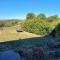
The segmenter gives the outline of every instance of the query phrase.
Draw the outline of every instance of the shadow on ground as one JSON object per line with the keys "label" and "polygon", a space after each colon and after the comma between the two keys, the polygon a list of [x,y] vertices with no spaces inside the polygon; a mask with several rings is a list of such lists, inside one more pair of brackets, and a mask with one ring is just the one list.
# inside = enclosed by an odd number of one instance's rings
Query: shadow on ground
{"label": "shadow on ground", "polygon": [[60,59],[60,37],[59,32],[60,30],[58,29],[60,25],[59,23],[58,26],[49,34],[45,36],[41,37],[37,37],[25,39],[21,39],[13,41],[9,41],[0,43],[0,51],[3,51],[12,50],[19,53],[23,58],[24,56],[24,60],[56,60]]}

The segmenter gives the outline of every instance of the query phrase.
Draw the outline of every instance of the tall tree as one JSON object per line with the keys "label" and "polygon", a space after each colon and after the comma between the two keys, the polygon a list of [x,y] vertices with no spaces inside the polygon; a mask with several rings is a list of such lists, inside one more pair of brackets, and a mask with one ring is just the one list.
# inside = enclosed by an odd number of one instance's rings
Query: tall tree
{"label": "tall tree", "polygon": [[46,15],[42,13],[41,13],[36,17],[39,19],[45,20],[46,19]]}
{"label": "tall tree", "polygon": [[34,13],[28,13],[26,17],[26,19],[34,19],[36,17]]}

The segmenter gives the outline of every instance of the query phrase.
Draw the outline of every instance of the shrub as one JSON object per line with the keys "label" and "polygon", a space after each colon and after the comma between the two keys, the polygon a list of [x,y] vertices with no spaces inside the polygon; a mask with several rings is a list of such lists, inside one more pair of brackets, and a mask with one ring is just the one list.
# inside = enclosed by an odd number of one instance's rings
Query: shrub
{"label": "shrub", "polygon": [[38,34],[42,34],[40,35],[44,34],[47,34],[49,31],[49,23],[45,20],[46,21],[41,20],[33,19],[32,20],[28,20],[24,21],[21,25],[23,30],[33,33]]}

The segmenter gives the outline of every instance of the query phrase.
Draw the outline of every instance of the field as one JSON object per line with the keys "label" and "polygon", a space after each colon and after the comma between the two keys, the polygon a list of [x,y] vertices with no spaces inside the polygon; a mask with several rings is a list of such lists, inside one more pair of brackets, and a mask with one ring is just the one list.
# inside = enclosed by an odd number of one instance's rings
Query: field
{"label": "field", "polygon": [[[56,27],[56,28],[51,32],[52,33],[45,36],[44,36],[40,35],[42,36],[34,34],[24,31],[22,32],[17,32],[16,30],[16,26],[12,27],[8,27],[0,28],[0,52],[6,51],[9,50],[13,50],[19,53],[20,54],[22,54],[22,56],[27,56],[25,57],[26,59],[27,60],[29,59],[32,60],[32,59],[35,60],[35,59],[38,60],[36,59],[40,60],[40,55],[42,59],[43,60],[44,57],[44,60],[55,60],[59,59],[60,60],[60,41],[59,43],[60,39],[60,38],[58,39],[57,39],[58,34],[59,35],[59,38],[60,36],[58,33],[57,35],[58,31],[59,33],[60,29]],[[59,24],[58,26],[60,26]],[[56,34],[56,30],[57,32]],[[54,34],[55,33],[55,36]]]}
{"label": "field", "polygon": [[24,39],[34,37],[38,37],[39,36],[40,38],[40,35],[38,35],[30,33],[24,31],[22,32],[18,32],[16,31],[16,27],[5,27],[1,29],[0,30],[0,42],[9,41],[13,40]]}

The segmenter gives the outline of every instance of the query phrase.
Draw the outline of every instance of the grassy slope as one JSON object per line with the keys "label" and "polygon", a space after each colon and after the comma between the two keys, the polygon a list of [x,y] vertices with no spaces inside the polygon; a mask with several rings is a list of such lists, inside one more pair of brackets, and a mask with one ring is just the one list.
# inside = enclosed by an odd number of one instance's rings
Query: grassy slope
{"label": "grassy slope", "polygon": [[[51,51],[53,51],[53,53],[52,54],[54,53],[55,54],[54,52],[57,50],[60,51],[60,48],[56,48],[55,46],[56,46],[55,43],[58,43],[56,42],[57,40],[56,38],[52,38],[53,37],[47,36],[47,37],[37,37],[37,38],[30,38],[30,39],[20,39],[15,41],[9,41],[9,39],[8,40],[9,42],[0,43],[0,49],[2,52],[3,50],[8,50],[9,49],[10,50],[10,49],[16,50],[16,51],[23,51],[23,52],[28,52],[28,53],[32,52],[32,49],[36,48],[37,49],[37,48],[41,48],[42,47],[45,53],[47,52],[47,54],[46,55],[48,56],[48,53],[50,53]],[[9,30],[6,30],[6,31],[4,30],[4,31],[2,31],[2,34],[0,34],[0,38],[2,36],[2,38],[3,38],[3,36],[7,38],[9,36],[10,39],[12,39],[14,35],[14,38],[17,38],[18,37],[18,38],[23,38],[24,37],[24,38],[35,36],[37,35],[31,34],[29,33],[28,35],[27,32],[23,32],[23,33],[17,33],[16,30],[14,28],[11,28],[11,29],[9,28]],[[56,60],[56,56],[52,55],[54,57],[54,60]],[[53,59],[51,59],[49,58],[48,60],[53,60]],[[3,42],[4,40],[6,41],[4,37]],[[10,30],[10,31],[9,30]],[[5,33],[6,33],[6,34]],[[31,54],[32,55],[32,54]],[[46,60],[47,60],[47,59]],[[59,60],[60,60],[60,59]]]}
{"label": "grassy slope", "polygon": [[34,37],[38,36],[40,35],[31,34],[33,33],[23,32],[16,32],[16,27],[6,27],[1,30],[0,31],[0,42],[8,41],[20,39],[24,39]]}

